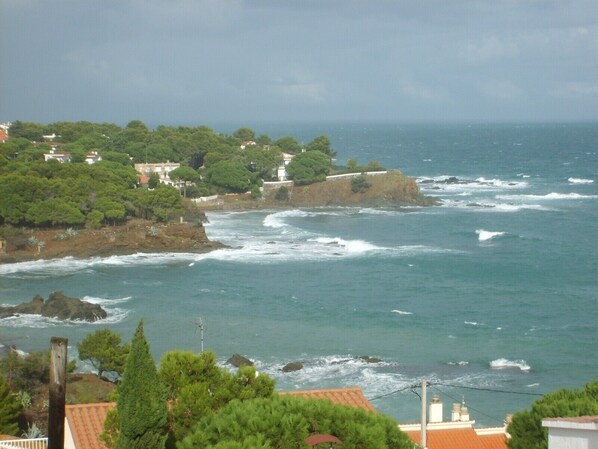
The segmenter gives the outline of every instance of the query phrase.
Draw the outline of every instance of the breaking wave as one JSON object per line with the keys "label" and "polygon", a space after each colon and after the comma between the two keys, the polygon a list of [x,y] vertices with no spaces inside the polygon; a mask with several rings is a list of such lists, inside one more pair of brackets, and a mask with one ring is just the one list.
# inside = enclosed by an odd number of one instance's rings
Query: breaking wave
{"label": "breaking wave", "polygon": [[481,242],[488,241],[495,238],[505,235],[505,232],[500,232],[488,231],[481,229],[475,231],[478,235],[478,240]]}
{"label": "breaking wave", "polygon": [[530,372],[531,368],[525,360],[514,360],[514,361],[503,358],[499,358],[490,362],[490,367],[493,369],[518,369],[525,372]]}
{"label": "breaking wave", "polygon": [[590,184],[594,183],[594,180],[592,179],[576,178],[570,177],[569,179],[568,177],[568,182],[572,184]]}

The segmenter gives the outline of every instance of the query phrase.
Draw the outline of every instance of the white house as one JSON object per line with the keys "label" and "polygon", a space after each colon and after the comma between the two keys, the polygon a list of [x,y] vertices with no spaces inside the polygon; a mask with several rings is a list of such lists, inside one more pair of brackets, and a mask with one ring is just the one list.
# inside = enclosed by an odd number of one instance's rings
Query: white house
{"label": "white house", "polygon": [[598,448],[598,416],[584,416],[580,417],[558,418],[544,418],[541,425],[548,428],[548,449],[594,449]]}
{"label": "white house", "polygon": [[167,162],[155,163],[143,163],[135,164],[134,167],[139,175],[143,175],[148,177],[153,173],[157,174],[161,183],[178,187],[177,183],[170,179],[168,175],[171,171],[175,169],[180,167],[180,163],[172,163],[168,161]]}
{"label": "white house", "polygon": [[71,154],[67,152],[57,150],[54,146],[50,152],[51,153],[46,153],[44,154],[44,158],[46,162],[53,159],[56,160],[61,163],[70,162],[71,160]]}
{"label": "white house", "polygon": [[90,165],[100,161],[102,160],[101,154],[100,156],[97,151],[91,151],[86,153],[85,162]]}
{"label": "white house", "polygon": [[286,169],[286,168],[292,160],[294,157],[294,155],[286,153],[283,153],[282,158],[282,159],[279,164],[277,171],[277,177],[279,181],[287,181],[288,179],[288,175]]}

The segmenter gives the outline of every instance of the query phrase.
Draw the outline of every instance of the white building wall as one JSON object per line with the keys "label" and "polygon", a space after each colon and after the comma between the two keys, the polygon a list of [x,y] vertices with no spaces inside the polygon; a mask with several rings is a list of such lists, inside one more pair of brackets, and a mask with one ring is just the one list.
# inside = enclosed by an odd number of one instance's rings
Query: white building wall
{"label": "white building wall", "polygon": [[552,428],[549,430],[548,443],[548,449],[598,449],[598,432],[590,430],[572,429],[566,429]]}

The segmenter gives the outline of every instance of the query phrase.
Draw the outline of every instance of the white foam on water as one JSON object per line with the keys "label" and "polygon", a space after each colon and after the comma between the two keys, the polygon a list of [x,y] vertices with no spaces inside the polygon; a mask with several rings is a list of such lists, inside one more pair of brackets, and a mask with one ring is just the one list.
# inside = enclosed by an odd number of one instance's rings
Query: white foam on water
{"label": "white foam on water", "polygon": [[495,238],[498,237],[505,235],[505,232],[493,231],[488,231],[481,229],[475,230],[478,235],[478,240],[481,242],[487,241]]}
{"label": "white foam on water", "polygon": [[467,361],[460,361],[456,362],[447,362],[448,365],[455,366],[468,366],[469,364],[469,362]]}
{"label": "white foam on water", "polygon": [[311,214],[302,210],[293,209],[291,210],[283,211],[270,214],[266,216],[263,220],[263,226],[271,228],[281,228],[289,225],[283,221],[286,218],[307,217]]}
{"label": "white foam on water", "polygon": [[521,371],[528,372],[532,369],[525,360],[511,360],[504,358],[500,358],[490,362],[490,367],[493,369],[518,369]]}
{"label": "white foam on water", "polygon": [[473,326],[481,326],[484,324],[474,321],[464,321],[464,325],[465,324]]}
{"label": "white foam on water", "polygon": [[127,297],[111,299],[98,297],[88,296],[84,296],[82,299],[83,301],[104,306],[108,306],[121,303],[126,302],[133,298],[129,296]]}
{"label": "white foam on water", "polygon": [[413,315],[413,313],[412,312],[404,311],[396,309],[390,311],[393,313],[395,313],[401,315]]}
{"label": "white foam on water", "polygon": [[594,183],[594,180],[592,179],[578,178],[570,177],[569,179],[568,177],[568,182],[572,184],[590,184]]}
{"label": "white foam on water", "polygon": [[562,193],[553,192],[543,195],[532,194],[522,195],[497,195],[496,198],[498,199],[511,201],[532,200],[572,200],[589,199],[593,199],[598,198],[598,195],[586,195],[575,193]]}
{"label": "white foam on water", "polygon": [[479,213],[512,213],[524,210],[528,210],[549,211],[554,210],[543,205],[535,204],[515,204],[511,203],[489,202],[487,200],[477,201],[471,201],[467,202],[460,200],[443,199],[442,206],[449,208],[457,208],[465,211]]}

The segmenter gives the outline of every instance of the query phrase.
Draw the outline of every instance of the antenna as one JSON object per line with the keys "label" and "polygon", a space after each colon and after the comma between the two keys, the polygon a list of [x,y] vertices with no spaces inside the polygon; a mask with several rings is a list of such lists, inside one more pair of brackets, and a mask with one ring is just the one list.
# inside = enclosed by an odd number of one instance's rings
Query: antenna
{"label": "antenna", "polygon": [[194,321],[194,323],[198,328],[200,331],[201,351],[202,354],[204,350],[204,336],[205,322],[203,318],[199,317],[198,319]]}

